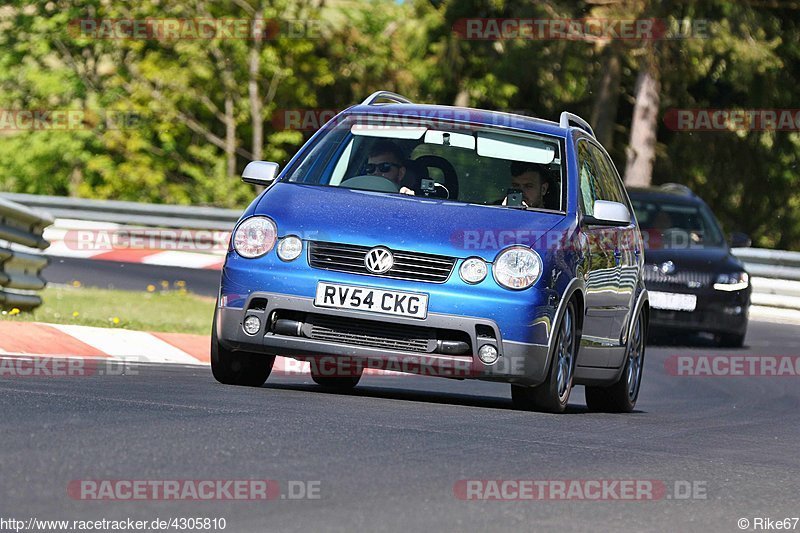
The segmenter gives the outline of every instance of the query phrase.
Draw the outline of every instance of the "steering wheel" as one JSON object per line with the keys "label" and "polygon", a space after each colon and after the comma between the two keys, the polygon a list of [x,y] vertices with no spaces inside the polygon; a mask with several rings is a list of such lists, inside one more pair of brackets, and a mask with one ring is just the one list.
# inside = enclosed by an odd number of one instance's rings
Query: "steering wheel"
{"label": "steering wheel", "polygon": [[436,182],[434,185],[435,189],[435,197],[439,198],[448,199],[450,198],[450,192],[448,188],[444,185],[440,183]]}
{"label": "steering wheel", "polygon": [[677,246],[688,245],[691,238],[688,231],[678,227],[671,227],[662,231],[662,238],[664,246],[668,246],[672,247]]}
{"label": "steering wheel", "polygon": [[362,175],[349,178],[343,181],[339,186],[348,188],[378,192],[399,193],[399,186],[390,179],[375,175]]}

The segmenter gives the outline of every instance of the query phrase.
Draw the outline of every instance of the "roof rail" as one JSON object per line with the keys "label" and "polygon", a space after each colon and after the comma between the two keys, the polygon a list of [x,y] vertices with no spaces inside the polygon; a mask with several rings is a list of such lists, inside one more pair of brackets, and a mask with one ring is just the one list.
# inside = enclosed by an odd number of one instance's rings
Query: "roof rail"
{"label": "roof rail", "polygon": [[376,91],[364,100],[361,104],[364,105],[374,105],[380,100],[387,100],[394,103],[409,104],[413,102],[409,99],[396,93],[388,91]]}
{"label": "roof rail", "polygon": [[595,136],[593,130],[589,123],[577,115],[566,111],[561,113],[559,123],[560,127],[565,128],[575,125],[585,131],[594,138]]}
{"label": "roof rail", "polygon": [[664,191],[677,193],[682,194],[686,196],[695,196],[694,192],[690,188],[685,185],[676,183],[667,183],[660,186],[659,188]]}

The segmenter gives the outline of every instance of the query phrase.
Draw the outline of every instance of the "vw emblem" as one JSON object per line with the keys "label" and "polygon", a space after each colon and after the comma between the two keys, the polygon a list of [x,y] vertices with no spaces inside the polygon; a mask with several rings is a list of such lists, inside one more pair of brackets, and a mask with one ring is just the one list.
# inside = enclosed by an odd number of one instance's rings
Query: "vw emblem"
{"label": "vw emblem", "polygon": [[660,270],[662,274],[669,275],[674,273],[676,269],[675,265],[672,261],[668,261],[663,263],[660,265]]}
{"label": "vw emblem", "polygon": [[377,274],[382,274],[390,270],[394,263],[392,252],[386,248],[381,247],[377,247],[372,249],[366,254],[364,262],[367,270],[372,273]]}

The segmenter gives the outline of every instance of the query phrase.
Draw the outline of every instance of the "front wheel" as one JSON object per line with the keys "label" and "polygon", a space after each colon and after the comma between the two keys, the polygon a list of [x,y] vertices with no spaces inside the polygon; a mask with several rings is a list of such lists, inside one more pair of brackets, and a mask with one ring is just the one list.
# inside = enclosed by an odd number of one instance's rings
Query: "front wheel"
{"label": "front wheel", "polygon": [[231,351],[220,345],[216,333],[216,327],[213,326],[211,340],[211,367],[213,376],[218,382],[229,385],[260,387],[265,383],[271,372],[276,357],[251,352]]}
{"label": "front wheel", "polygon": [[521,409],[554,413],[561,413],[565,411],[572,388],[575,364],[579,343],[577,332],[574,301],[570,301],[559,325],[554,352],[552,356],[547,380],[539,386],[533,387],[525,387],[512,384],[511,389],[513,402],[516,407]]}
{"label": "front wheel", "polygon": [[632,412],[637,401],[641,383],[646,343],[646,325],[643,311],[639,311],[626,350],[625,368],[619,380],[611,386],[605,387],[593,387],[587,386],[585,391],[586,403],[590,410],[602,412]]}
{"label": "front wheel", "polygon": [[[348,368],[337,366],[333,367],[333,372],[328,372],[324,370],[320,373],[320,369],[316,364],[312,364],[311,373],[312,380],[319,385],[326,388],[341,390],[343,391],[355,388],[361,379],[363,372],[363,368]],[[335,375],[323,375],[331,373]]]}

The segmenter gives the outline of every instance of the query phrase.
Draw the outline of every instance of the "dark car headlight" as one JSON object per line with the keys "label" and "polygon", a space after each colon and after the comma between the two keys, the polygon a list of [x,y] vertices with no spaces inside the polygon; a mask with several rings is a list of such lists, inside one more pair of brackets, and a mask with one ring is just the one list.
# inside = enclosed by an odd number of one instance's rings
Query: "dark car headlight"
{"label": "dark car headlight", "polygon": [[745,272],[734,272],[732,273],[725,273],[719,274],[714,284],[714,289],[716,290],[732,292],[733,291],[737,291],[745,289],[749,286],[749,275]]}

